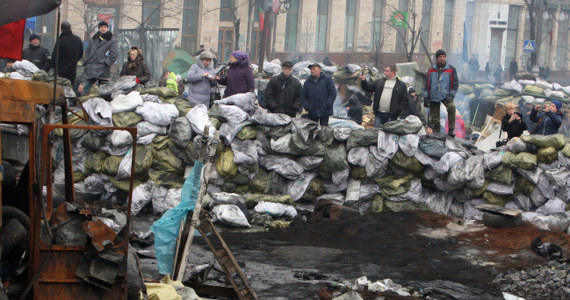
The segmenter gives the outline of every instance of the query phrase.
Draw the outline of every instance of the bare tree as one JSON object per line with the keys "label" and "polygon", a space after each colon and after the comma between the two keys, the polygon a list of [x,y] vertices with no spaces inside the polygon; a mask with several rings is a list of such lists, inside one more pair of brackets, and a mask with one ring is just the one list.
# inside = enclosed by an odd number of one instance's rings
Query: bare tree
{"label": "bare tree", "polygon": [[370,51],[369,56],[374,62],[375,67],[379,69],[379,65],[381,54],[382,49],[384,42],[384,38],[381,34],[381,28],[376,26],[371,22],[369,24],[371,34]]}
{"label": "bare tree", "polygon": [[313,20],[307,17],[303,17],[303,25],[299,34],[299,48],[304,51],[305,55],[305,59],[308,59],[308,52],[312,47],[314,43],[315,37],[315,24]]}

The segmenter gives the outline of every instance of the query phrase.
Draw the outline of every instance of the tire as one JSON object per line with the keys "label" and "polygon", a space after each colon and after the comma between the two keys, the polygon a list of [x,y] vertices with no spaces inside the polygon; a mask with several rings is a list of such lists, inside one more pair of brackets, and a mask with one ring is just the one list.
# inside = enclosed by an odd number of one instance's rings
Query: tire
{"label": "tire", "polygon": [[19,220],[15,218],[11,218],[3,228],[2,231],[1,244],[1,257],[2,259],[13,251],[27,238],[28,232],[26,228],[21,224]]}

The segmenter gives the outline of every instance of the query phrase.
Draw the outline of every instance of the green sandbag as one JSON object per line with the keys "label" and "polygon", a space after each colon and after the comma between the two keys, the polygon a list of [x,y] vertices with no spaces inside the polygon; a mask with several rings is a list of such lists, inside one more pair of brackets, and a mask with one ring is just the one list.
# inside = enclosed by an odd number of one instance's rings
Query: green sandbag
{"label": "green sandbag", "polygon": [[499,165],[499,166],[485,173],[485,178],[489,180],[492,180],[500,182],[506,184],[510,184],[512,180],[512,169],[504,165]]}
{"label": "green sandbag", "polygon": [[108,156],[103,163],[102,166],[101,172],[108,175],[112,176],[116,176],[118,171],[119,165],[123,158],[123,156]]}
{"label": "green sandbag", "polygon": [[[121,191],[128,192],[130,187],[130,178],[125,179],[121,180],[118,180],[113,177],[110,177],[110,182]],[[133,189],[135,188],[142,183],[140,180],[134,179],[133,184]]]}
{"label": "green sandbag", "polygon": [[479,197],[485,192],[490,183],[490,181],[486,179],[484,184],[481,188],[475,189],[468,188],[471,190],[471,194],[474,196]]}
{"label": "green sandbag", "polygon": [[325,156],[323,162],[319,166],[319,170],[324,173],[332,173],[348,169],[349,167],[346,156],[347,156],[347,152],[343,143],[336,143],[326,147]]}
{"label": "green sandbag", "polygon": [[483,84],[475,84],[475,90],[487,89],[491,90],[495,88],[493,84],[487,83]]}
{"label": "green sandbag", "polygon": [[518,176],[517,179],[514,190],[515,194],[517,193],[521,193],[527,196],[531,195],[535,187],[535,185],[524,177],[522,176]]}
{"label": "green sandbag", "polygon": [[364,179],[368,176],[367,175],[365,168],[358,166],[351,166],[351,177],[355,179]]}
{"label": "green sandbag", "polygon": [[83,181],[87,176],[88,175],[84,172],[73,172],[73,182],[75,183]]}
{"label": "green sandbag", "polygon": [[119,127],[136,127],[137,124],[143,120],[143,118],[139,115],[134,112],[121,112],[117,113],[113,113],[112,115],[112,119],[114,126]]}
{"label": "green sandbag", "polygon": [[326,150],[326,146],[322,142],[318,141],[314,141],[307,144],[303,140],[298,134],[292,134],[290,139],[289,146],[295,153],[299,153],[300,155],[313,156],[325,156]]}
{"label": "green sandbag", "polygon": [[384,124],[380,127],[383,131],[399,135],[416,134],[420,131],[423,126],[421,123],[415,122],[410,122],[399,120],[394,121],[390,121]]}
{"label": "green sandbag", "polygon": [[238,133],[235,137],[241,140],[248,140],[246,139],[254,140],[256,139],[257,131],[256,127],[254,126],[244,126]]}
{"label": "green sandbag", "polygon": [[515,168],[517,166],[512,162],[515,160],[516,154],[512,152],[506,151],[502,157],[501,162],[501,163],[511,168]]}
{"label": "green sandbag", "polygon": [[153,88],[144,89],[140,91],[140,94],[147,94],[156,95],[164,99],[172,97],[177,97],[178,93],[175,92],[169,88],[165,87],[151,87]]}
{"label": "green sandbag", "polygon": [[179,112],[179,116],[182,117],[187,115],[188,113],[195,105],[187,101],[176,101],[174,104],[178,110]]}
{"label": "green sandbag", "polygon": [[257,194],[249,194],[251,195],[247,195],[245,200],[246,202],[246,207],[251,208],[256,207],[257,203],[264,201],[265,202],[288,204],[296,207],[296,203],[295,203],[290,195],[281,195],[277,196],[273,195]]}
{"label": "green sandbag", "polygon": [[414,178],[413,174],[408,173],[408,174],[404,176],[394,175],[390,175],[374,179],[382,188],[382,193],[386,195],[391,195],[389,196],[398,195],[404,193],[408,191],[410,187],[410,181]]}
{"label": "green sandbag", "polygon": [[327,127],[322,127],[318,134],[317,139],[317,140],[321,142],[326,146],[328,146],[332,144],[334,140],[334,132],[333,128]]}
{"label": "green sandbag", "polygon": [[529,143],[535,145],[540,148],[554,147],[558,150],[562,149],[565,145],[565,138],[563,134],[554,134],[550,135],[521,135],[520,139],[526,143]]}
{"label": "green sandbag", "polygon": [[458,91],[464,94],[469,94],[474,92],[474,87],[472,85],[464,84],[459,84]]}
{"label": "green sandbag", "polygon": [[486,89],[481,90],[479,97],[482,98],[488,97],[489,96],[493,96],[493,93],[492,89],[484,88]]}
{"label": "green sandbag", "polygon": [[350,135],[347,141],[346,148],[347,152],[353,148],[358,147],[364,147],[377,144],[379,128],[372,128],[368,129],[355,130],[351,131]]}
{"label": "green sandbag", "polygon": [[506,97],[512,94],[514,92],[512,91],[499,88],[494,90],[493,94],[498,97]]}
{"label": "green sandbag", "polygon": [[234,192],[238,194],[250,194],[252,191],[250,186],[246,184],[244,185],[239,185],[235,187]]}
{"label": "green sandbag", "polygon": [[558,159],[558,151],[553,147],[549,147],[545,148],[539,148],[537,156],[539,161],[546,164],[550,164],[554,162]]}
{"label": "green sandbag", "polygon": [[398,150],[395,154],[390,160],[390,162],[394,164],[400,168],[408,171],[412,173],[413,174],[419,174],[424,168],[424,166],[417,158],[413,157],[409,157],[404,154],[401,150]]}
{"label": "green sandbag", "polygon": [[526,170],[533,170],[536,168],[537,164],[537,156],[533,154],[526,152],[521,152],[516,155],[516,156],[513,162],[516,166]]}
{"label": "green sandbag", "polygon": [[83,139],[81,143],[81,145],[93,151],[98,151],[104,143],[106,139],[106,136],[99,136],[92,131],[91,130],[85,134]]}
{"label": "green sandbag", "polygon": [[282,126],[270,127],[272,126],[264,126],[258,125],[257,127],[257,131],[260,132],[266,136],[270,139],[274,139],[276,140],[285,135],[291,132],[292,125],[290,122],[288,125]]}
{"label": "green sandbag", "polygon": [[211,118],[209,119],[210,121],[216,129],[216,130],[220,130],[219,129],[221,125],[221,121],[216,118]]}
{"label": "green sandbag", "polygon": [[504,207],[506,203],[510,198],[510,196],[504,195],[498,195],[488,191],[484,191],[482,196],[488,203],[499,206]]}
{"label": "green sandbag", "polygon": [[253,193],[262,193],[264,192],[267,185],[268,177],[268,172],[263,168],[259,168],[257,173],[253,179],[249,184]]}
{"label": "green sandbag", "polygon": [[229,147],[225,147],[220,154],[216,162],[216,169],[220,175],[226,178],[230,178],[236,175],[238,171],[238,166],[234,162],[234,155],[232,149]]}
{"label": "green sandbag", "polygon": [[170,140],[169,136],[167,135],[158,135],[154,137],[151,144],[153,150],[156,151],[160,151],[167,148],[169,144]]}
{"label": "green sandbag", "polygon": [[524,90],[523,88],[523,93],[527,93],[535,95],[544,95],[544,89],[537,86],[529,85],[525,85]]}
{"label": "green sandbag", "polygon": [[239,172],[236,175],[230,178],[226,178],[225,182],[230,182],[235,184],[238,185],[245,185],[249,183],[250,179],[244,175]]}
{"label": "green sandbag", "polygon": [[302,200],[311,201],[320,196],[324,193],[324,189],[322,180],[318,177],[316,177],[311,180],[305,192],[301,198]]}
{"label": "green sandbag", "polygon": [[148,171],[149,171],[153,161],[153,156],[152,151],[150,146],[141,145],[137,145],[136,149],[135,166],[135,178],[143,180],[148,178]]}
{"label": "green sandbag", "polygon": [[267,184],[265,189],[262,194],[275,195],[279,195],[288,194],[288,180],[284,177],[278,173],[274,171],[270,172],[267,178]]}
{"label": "green sandbag", "polygon": [[99,150],[95,152],[90,152],[85,156],[84,165],[85,173],[88,174],[96,173],[98,174],[102,172],[102,168],[103,164],[107,158],[108,155],[104,152],[100,150]]}
{"label": "green sandbag", "polygon": [[431,211],[430,207],[425,203],[422,202],[418,203],[411,201],[391,201],[387,200],[382,204],[384,204],[383,208],[384,212],[397,212],[414,210]]}
{"label": "green sandbag", "polygon": [[569,157],[570,157],[570,143],[567,143],[564,147],[562,151],[561,152],[564,156]]}
{"label": "green sandbag", "polygon": [[368,210],[369,212],[374,213],[379,213],[383,211],[384,203],[384,197],[380,194],[375,194],[370,207]]}
{"label": "green sandbag", "polygon": [[153,157],[151,166],[154,170],[158,171],[177,172],[183,172],[184,171],[183,167],[182,160],[175,156],[169,148],[166,148],[159,151],[152,150],[152,157]]}
{"label": "green sandbag", "polygon": [[163,186],[170,189],[173,188],[181,188],[184,182],[184,178],[183,178],[182,174],[177,173],[173,172],[161,171],[152,170],[152,168],[149,172],[150,179],[154,182],[155,186]]}

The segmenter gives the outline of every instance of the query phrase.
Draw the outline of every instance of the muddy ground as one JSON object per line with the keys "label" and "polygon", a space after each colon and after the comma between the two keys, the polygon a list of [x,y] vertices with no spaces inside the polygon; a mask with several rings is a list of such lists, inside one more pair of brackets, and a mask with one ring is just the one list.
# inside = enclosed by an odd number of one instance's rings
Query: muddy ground
{"label": "muddy ground", "polygon": [[[323,290],[335,290],[342,281],[354,282],[358,277],[365,276],[371,281],[389,278],[395,282],[417,291],[424,296],[429,295],[437,299],[502,299],[500,290],[492,282],[497,273],[506,271],[510,268],[521,269],[546,263],[545,259],[531,251],[530,244],[535,237],[541,237],[542,241],[559,245],[564,249],[565,258],[570,252],[570,236],[562,232],[544,232],[529,224],[515,228],[503,229],[489,228],[478,222],[459,220],[428,212],[418,211],[382,213],[362,216],[345,209],[341,221],[333,222],[326,218],[315,224],[293,223],[289,228],[255,233],[222,232],[223,238],[242,267],[259,299],[327,299]],[[202,237],[197,237],[191,250],[190,265],[206,264],[215,260]],[[155,259],[141,257],[143,273],[147,279],[160,279]],[[217,263],[205,283],[209,285],[224,285],[224,276]],[[149,218],[135,218],[135,228],[149,222]]]}

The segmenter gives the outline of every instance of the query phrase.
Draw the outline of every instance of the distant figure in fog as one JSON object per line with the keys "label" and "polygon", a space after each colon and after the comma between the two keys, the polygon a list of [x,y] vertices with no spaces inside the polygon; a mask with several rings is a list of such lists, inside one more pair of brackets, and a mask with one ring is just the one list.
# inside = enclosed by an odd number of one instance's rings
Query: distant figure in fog
{"label": "distant figure in fog", "polygon": [[518,71],[518,65],[516,60],[514,56],[511,60],[509,67],[510,75],[510,80],[513,80],[515,77],[516,79],[516,74]]}
{"label": "distant figure in fog", "polygon": [[476,55],[472,55],[472,56],[468,63],[469,71],[469,80],[475,80],[476,75],[479,70],[480,66],[477,58]]}
{"label": "distant figure in fog", "polygon": [[503,70],[501,65],[499,64],[497,68],[494,73],[494,77],[496,82],[501,82],[502,78],[502,74]]}
{"label": "distant figure in fog", "polygon": [[488,81],[490,78],[491,71],[489,61],[487,61],[485,67],[485,72],[486,80]]}

